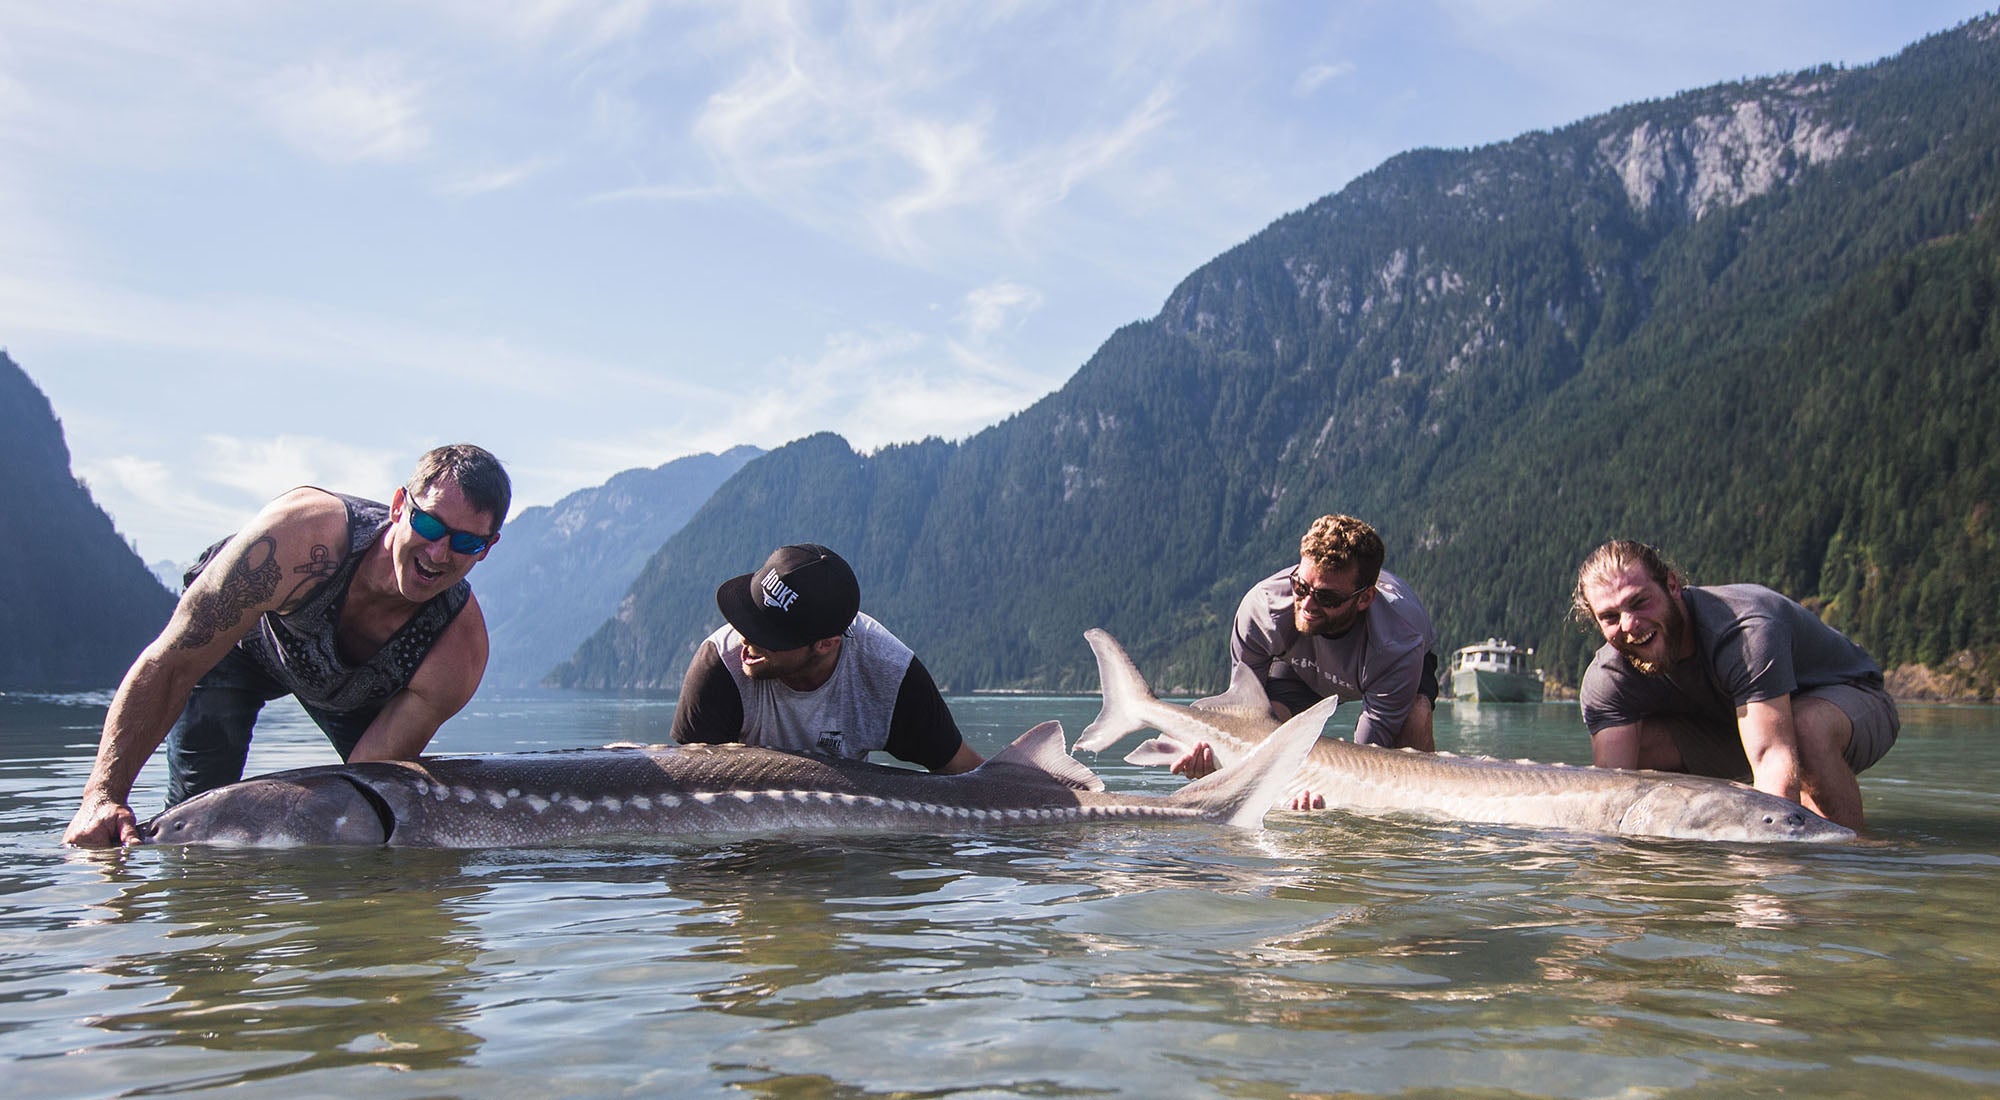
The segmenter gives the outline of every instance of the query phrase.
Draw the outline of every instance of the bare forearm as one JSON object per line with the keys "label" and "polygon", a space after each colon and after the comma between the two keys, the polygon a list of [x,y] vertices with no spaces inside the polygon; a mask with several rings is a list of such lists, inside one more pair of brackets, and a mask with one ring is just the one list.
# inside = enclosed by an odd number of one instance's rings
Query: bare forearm
{"label": "bare forearm", "polygon": [[128,672],[108,709],[93,770],[86,786],[86,796],[106,796],[119,803],[126,801],[141,769],[164,739],[183,710],[197,678],[160,657],[151,646]]}
{"label": "bare forearm", "polygon": [[1801,792],[1801,770],[1796,733],[1788,697],[1775,700],[1750,703],[1738,709],[1739,729],[1746,757],[1751,766],[1754,786],[1761,791],[1798,802]]}
{"label": "bare forearm", "polygon": [[1751,755],[1753,784],[1758,790],[1799,802],[1801,793],[1801,773],[1797,756],[1790,746],[1772,746],[1759,755]]}

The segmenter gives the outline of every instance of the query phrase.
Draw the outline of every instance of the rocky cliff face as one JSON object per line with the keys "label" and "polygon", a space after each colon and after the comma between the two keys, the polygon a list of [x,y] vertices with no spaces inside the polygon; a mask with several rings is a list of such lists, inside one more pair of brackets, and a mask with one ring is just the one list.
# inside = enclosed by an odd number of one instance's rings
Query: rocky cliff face
{"label": "rocky cliff face", "polygon": [[71,472],[69,453],[51,404],[19,366],[0,350],[0,690],[74,690],[115,687],[133,658],[165,623],[175,603]]}
{"label": "rocky cliff face", "polygon": [[1690,223],[1719,208],[1733,207],[1792,183],[1803,172],[1843,156],[1855,138],[1855,127],[1818,118],[1814,101],[1826,84],[1783,81],[1745,94],[1741,99],[1675,127],[1646,120],[1628,130],[1605,135],[1596,145],[1601,162],[1619,179],[1631,208],[1643,212],[1665,207]]}

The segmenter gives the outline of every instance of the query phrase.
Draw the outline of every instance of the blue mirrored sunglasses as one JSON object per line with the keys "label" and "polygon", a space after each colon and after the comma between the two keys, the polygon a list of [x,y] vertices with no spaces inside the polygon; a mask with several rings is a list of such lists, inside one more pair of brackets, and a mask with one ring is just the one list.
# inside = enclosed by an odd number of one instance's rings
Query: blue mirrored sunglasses
{"label": "blue mirrored sunglasses", "polygon": [[497,535],[481,535],[452,528],[408,500],[410,526],[419,537],[432,542],[449,535],[449,548],[456,553],[475,556],[489,547]]}

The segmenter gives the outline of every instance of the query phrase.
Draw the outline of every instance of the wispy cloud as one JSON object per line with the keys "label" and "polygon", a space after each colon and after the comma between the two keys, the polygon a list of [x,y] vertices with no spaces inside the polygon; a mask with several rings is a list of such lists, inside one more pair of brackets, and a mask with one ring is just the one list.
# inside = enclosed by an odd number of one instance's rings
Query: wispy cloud
{"label": "wispy cloud", "polygon": [[[692,126],[692,138],[724,180],[741,192],[832,235],[863,240],[885,254],[919,260],[936,254],[935,237],[1015,236],[1081,184],[1143,154],[1148,139],[1172,118],[1173,80],[1157,67],[1145,73],[1102,65],[1102,46],[1066,40],[1058,12],[1031,4],[993,9],[926,5],[877,19],[848,8],[838,19],[813,21],[828,9],[810,6],[757,10],[762,17],[744,19],[736,74],[706,100]],[[996,98],[994,69],[1007,63],[978,49],[981,42],[1035,41],[1037,62],[1057,85],[1021,98]],[[1154,56],[1164,69],[1185,61],[1183,45]],[[1037,18],[1058,25],[1045,41]]]}
{"label": "wispy cloud", "polygon": [[803,434],[797,425],[810,424],[837,432],[862,451],[927,435],[962,438],[1042,395],[1041,380],[1026,378],[997,359],[987,359],[961,345],[908,330],[885,329],[867,332],[843,332],[830,335],[816,356],[778,364],[769,382],[745,387],[744,398],[732,407],[719,430],[702,437],[701,449],[714,449],[750,439],[774,446]]}
{"label": "wispy cloud", "polygon": [[359,58],[324,59],[283,69],[264,84],[267,116],[286,141],[330,163],[405,160],[426,149],[433,139],[423,111],[424,84],[406,73],[410,64],[390,54],[376,54]]}
{"label": "wispy cloud", "polygon": [[323,403],[364,401],[370,392],[394,393],[420,380],[426,387],[465,386],[488,401],[529,399],[546,417],[559,409],[582,409],[605,394],[618,394],[629,407],[661,405],[720,406],[730,400],[728,382],[532,346],[491,333],[436,326],[391,315],[357,312],[326,304],[245,296],[218,298],[172,298],[48,278],[27,277],[0,269],[0,331],[19,339],[64,337],[146,351],[152,357],[186,354],[202,364],[203,378],[225,390],[240,386],[245,394],[266,392],[272,377],[337,379],[337,390],[319,398]]}
{"label": "wispy cloud", "polygon": [[[94,500],[111,516],[121,533],[138,542],[139,551],[150,559],[183,554],[191,559],[195,550],[239,527],[260,504],[237,499],[220,500],[192,485],[178,466],[135,456],[113,454],[76,464],[75,473],[88,485]],[[144,518],[143,536],[132,525],[133,518]]]}
{"label": "wispy cloud", "polygon": [[518,164],[489,171],[462,176],[444,183],[439,189],[441,193],[455,197],[471,197],[511,189],[546,171],[556,163],[554,157],[539,157]]}
{"label": "wispy cloud", "polygon": [[148,526],[152,536],[140,549],[153,558],[202,546],[244,525],[268,500],[295,486],[310,485],[381,496],[401,483],[416,455],[359,446],[340,440],[289,434],[265,437],[213,434],[202,437],[197,447],[174,464],[132,455],[112,454],[78,465],[77,472],[90,486],[94,499],[114,517],[147,513],[161,516]]}
{"label": "wispy cloud", "polygon": [[1334,80],[1348,75],[1356,71],[1355,63],[1346,61],[1335,63],[1322,63],[1311,66],[1301,73],[1294,84],[1294,95],[1301,98],[1308,97],[1324,85]]}
{"label": "wispy cloud", "polygon": [[966,295],[964,306],[958,317],[972,336],[984,338],[1016,325],[1042,304],[1042,294],[1030,287],[1007,281],[999,281],[975,289]]}
{"label": "wispy cloud", "polygon": [[204,483],[234,490],[259,503],[295,486],[350,487],[359,492],[386,493],[407,478],[407,467],[415,457],[380,448],[357,446],[347,441],[309,435],[285,434],[263,437],[222,434],[205,435],[193,468],[197,478]]}
{"label": "wispy cloud", "polygon": [[709,185],[672,186],[668,184],[630,187],[602,192],[587,196],[584,201],[591,203],[636,202],[677,202],[710,200],[725,197],[729,193],[725,188]]}
{"label": "wispy cloud", "polygon": [[642,31],[660,6],[655,0],[436,0],[433,6],[452,16],[459,25],[530,47],[586,53],[628,39]]}

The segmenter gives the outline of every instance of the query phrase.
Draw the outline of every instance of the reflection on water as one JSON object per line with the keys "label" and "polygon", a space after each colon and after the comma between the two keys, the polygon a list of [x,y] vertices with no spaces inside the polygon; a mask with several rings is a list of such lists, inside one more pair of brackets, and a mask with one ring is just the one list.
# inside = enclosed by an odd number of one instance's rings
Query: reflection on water
{"label": "reflection on water", "polygon": [[[2000,939],[1991,902],[2000,859],[2000,714],[1932,707],[1907,714],[1903,742],[1864,781],[1872,838],[1853,847],[1784,849],[1603,838],[1319,814],[1276,814],[1266,832],[1116,825],[937,836],[774,837],[534,851],[79,854],[54,844],[86,771],[103,703],[0,700],[0,842],[0,1046],[12,1095],[37,1097],[246,1088],[252,1095],[743,1095],[766,1096],[1400,1095],[1470,1091],[1515,1096],[2000,1094]],[[660,739],[670,706],[657,699],[547,697],[477,703],[441,747],[465,753]],[[1571,761],[1588,752],[1572,707],[1443,708],[1439,742],[1456,750]],[[1095,713],[1094,699],[955,699],[974,745],[989,753],[1038,720],[1056,716],[1074,733]],[[260,735],[252,765],[266,770],[330,759],[317,733],[282,716]],[[1115,788],[1165,791],[1179,781],[1104,757],[1091,762]]]}
{"label": "reflection on water", "polygon": [[141,1006],[92,1018],[91,1025],[150,1046],[180,1045],[252,1055],[240,1071],[204,1078],[211,1086],[363,1064],[410,1071],[462,1062],[479,1044],[460,1024],[473,1013],[459,989],[469,972],[475,934],[455,910],[468,887],[435,885],[443,861],[429,853],[414,861],[399,853],[367,853],[273,856],[162,853],[166,874],[146,879],[129,878],[90,923],[143,925],[163,936],[148,952],[113,957],[95,967],[116,986],[147,986],[162,992]]}

